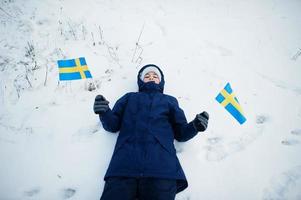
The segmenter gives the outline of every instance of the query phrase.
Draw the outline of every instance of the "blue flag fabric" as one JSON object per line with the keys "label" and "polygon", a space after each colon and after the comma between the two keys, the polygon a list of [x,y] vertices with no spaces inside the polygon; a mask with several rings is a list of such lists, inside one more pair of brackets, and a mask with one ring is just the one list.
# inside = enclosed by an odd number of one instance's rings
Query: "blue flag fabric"
{"label": "blue flag fabric", "polygon": [[80,57],[80,58],[65,60],[59,60],[57,61],[59,70],[59,79],[60,81],[75,80],[81,79],[92,78],[92,76],[88,68],[86,61],[84,57]]}
{"label": "blue flag fabric", "polygon": [[235,96],[231,87],[230,83],[227,83],[223,90],[217,95],[216,99],[237,121],[241,124],[243,124],[246,120],[246,119],[243,113],[241,106],[238,101],[238,100]]}

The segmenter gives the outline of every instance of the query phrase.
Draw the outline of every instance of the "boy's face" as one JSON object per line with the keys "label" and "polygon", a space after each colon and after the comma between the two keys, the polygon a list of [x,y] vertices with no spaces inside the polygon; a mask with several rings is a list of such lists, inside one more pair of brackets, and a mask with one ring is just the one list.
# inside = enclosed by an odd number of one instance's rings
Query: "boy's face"
{"label": "boy's face", "polygon": [[160,82],[159,76],[154,72],[153,71],[149,71],[151,72],[146,73],[143,80],[145,83],[152,81],[153,81],[157,84],[161,83]]}

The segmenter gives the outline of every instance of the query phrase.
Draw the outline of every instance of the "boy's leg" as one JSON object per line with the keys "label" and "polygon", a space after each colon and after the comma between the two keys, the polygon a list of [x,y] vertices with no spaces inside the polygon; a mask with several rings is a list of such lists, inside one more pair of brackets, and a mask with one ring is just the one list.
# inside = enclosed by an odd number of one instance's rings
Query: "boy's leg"
{"label": "boy's leg", "polygon": [[169,179],[149,178],[141,178],[143,179],[139,179],[138,188],[138,199],[141,200],[173,200],[175,199],[177,187],[176,180]]}
{"label": "boy's leg", "polygon": [[133,178],[121,177],[111,177],[106,180],[103,192],[101,197],[100,200],[135,200],[137,195],[137,183],[138,183],[137,179]]}

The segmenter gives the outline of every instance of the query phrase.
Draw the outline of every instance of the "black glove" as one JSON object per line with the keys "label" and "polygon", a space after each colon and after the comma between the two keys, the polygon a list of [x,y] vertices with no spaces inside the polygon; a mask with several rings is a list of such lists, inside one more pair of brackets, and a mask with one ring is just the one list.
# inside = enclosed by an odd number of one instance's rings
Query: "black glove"
{"label": "black glove", "polygon": [[104,114],[108,109],[109,111],[109,101],[106,100],[104,96],[100,95],[97,95],[95,98],[94,107],[93,107],[95,114],[99,114],[100,115]]}
{"label": "black glove", "polygon": [[208,125],[209,115],[206,111],[205,111],[201,113],[196,115],[195,119],[193,121],[194,128],[198,131],[205,131]]}

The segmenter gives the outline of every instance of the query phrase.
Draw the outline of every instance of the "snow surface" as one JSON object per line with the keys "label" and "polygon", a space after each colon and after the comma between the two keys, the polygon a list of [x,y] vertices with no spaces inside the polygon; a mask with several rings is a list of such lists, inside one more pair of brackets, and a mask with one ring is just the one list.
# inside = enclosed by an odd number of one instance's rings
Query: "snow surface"
{"label": "snow surface", "polygon": [[[205,110],[211,115],[208,130],[185,143],[175,143],[179,158],[189,182],[189,188],[177,195],[176,200],[240,200],[268,200],[301,200],[301,65],[301,0],[191,0],[187,1],[173,0],[130,0],[126,1],[116,0],[42,0],[1,0],[0,5],[0,196],[0,200],[54,200],[67,199],[74,200],[99,199],[104,185],[103,177],[112,154],[117,135],[104,131],[92,109],[94,98],[97,94],[103,94],[110,102],[110,107],[126,92],[137,90],[136,75],[141,66],[152,62],[162,67],[166,77],[165,92],[177,98],[189,121],[198,113]],[[82,56],[86,59],[94,80],[82,80],[70,82],[58,82],[57,60]],[[247,122],[240,126],[214,98],[227,83],[230,82],[247,118]],[[88,91],[94,83],[96,90]]]}

